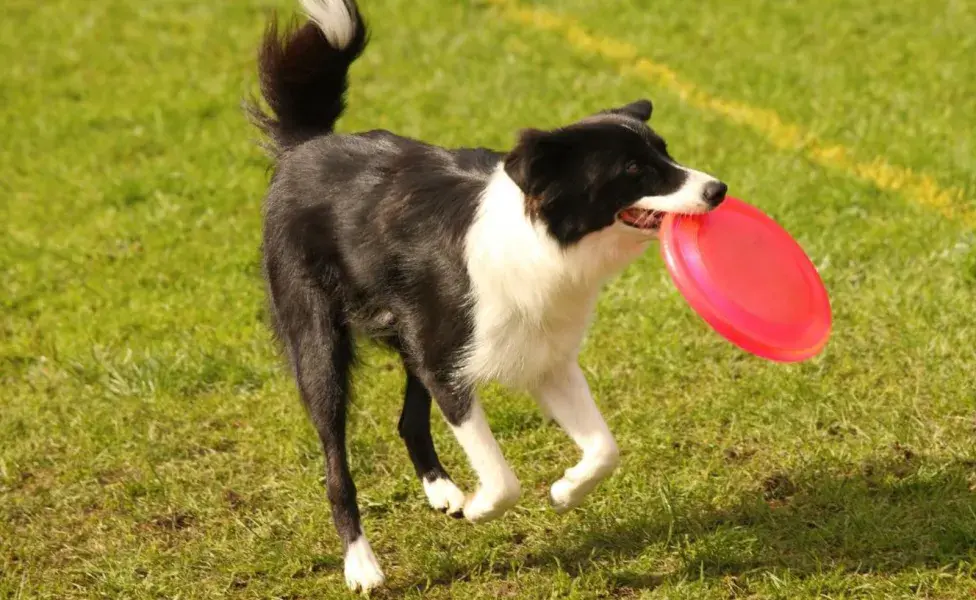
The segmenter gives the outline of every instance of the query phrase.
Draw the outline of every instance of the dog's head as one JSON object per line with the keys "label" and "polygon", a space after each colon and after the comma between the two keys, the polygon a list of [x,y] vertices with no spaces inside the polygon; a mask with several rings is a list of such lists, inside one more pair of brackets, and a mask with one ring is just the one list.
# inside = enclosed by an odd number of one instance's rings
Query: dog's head
{"label": "dog's head", "polygon": [[550,131],[522,130],[517,144],[505,158],[505,171],[524,193],[529,217],[544,222],[553,237],[563,245],[573,244],[589,234],[610,227],[625,229],[640,235],[655,236],[665,214],[670,212],[688,214],[704,213],[718,206],[725,198],[727,186],[712,176],[680,165],[669,155],[665,141],[646,124],[652,114],[652,103],[647,100],[640,100],[619,108],[607,110],[565,127]]}

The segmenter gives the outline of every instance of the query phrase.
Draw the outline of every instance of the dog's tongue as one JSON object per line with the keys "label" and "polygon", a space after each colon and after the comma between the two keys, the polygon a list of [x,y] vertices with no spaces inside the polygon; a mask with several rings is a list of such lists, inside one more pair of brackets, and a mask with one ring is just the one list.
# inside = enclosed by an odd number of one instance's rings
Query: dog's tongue
{"label": "dog's tongue", "polygon": [[637,208],[629,208],[621,212],[621,218],[629,224],[639,228],[652,228],[658,226],[663,216],[663,213]]}
{"label": "dog's tongue", "polygon": [[641,220],[645,217],[646,213],[643,210],[635,208],[628,208],[620,214],[624,220],[630,224],[639,225]]}

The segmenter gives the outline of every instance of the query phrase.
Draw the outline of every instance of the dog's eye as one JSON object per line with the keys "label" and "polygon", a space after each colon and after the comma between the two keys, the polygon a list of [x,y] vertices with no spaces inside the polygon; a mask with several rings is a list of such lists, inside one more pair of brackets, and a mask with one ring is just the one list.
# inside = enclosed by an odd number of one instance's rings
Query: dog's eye
{"label": "dog's eye", "polygon": [[626,170],[626,174],[633,176],[637,175],[641,173],[641,168],[636,161],[632,161],[627,165]]}

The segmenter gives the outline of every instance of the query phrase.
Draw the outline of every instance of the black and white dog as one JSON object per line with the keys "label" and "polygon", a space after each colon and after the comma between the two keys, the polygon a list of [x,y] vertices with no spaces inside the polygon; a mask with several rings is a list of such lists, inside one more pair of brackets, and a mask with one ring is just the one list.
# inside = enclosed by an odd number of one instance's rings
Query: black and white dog
{"label": "black and white dog", "polygon": [[[261,88],[271,114],[252,107],[252,115],[268,137],[277,162],[266,200],[263,253],[274,328],[286,348],[300,393],[325,452],[327,494],[345,551],[345,577],[350,588],[368,590],[381,584],[384,577],[362,529],[346,452],[346,418],[356,333],[384,342],[400,354],[408,377],[398,430],[432,507],[477,522],[496,518],[517,502],[521,486],[494,439],[475,391],[480,383],[495,381],[533,393],[546,417],[555,420],[580,448],[583,457],[551,486],[551,502],[558,512],[576,507],[618,464],[618,448],[589,391],[576,358],[602,284],[649,247],[666,212],[702,213],[723,202],[727,185],[706,174],[679,166],[669,155],[664,141],[646,125],[653,107],[646,99],[595,114],[558,130],[522,130],[512,151],[498,152],[480,148],[445,149],[378,130],[346,136],[333,132],[344,105],[348,68],[366,46],[366,29],[354,0],[301,0],[309,20],[282,34],[272,22],[259,53]],[[429,429],[433,397],[480,480],[476,492],[467,496],[456,487],[437,457]]]}

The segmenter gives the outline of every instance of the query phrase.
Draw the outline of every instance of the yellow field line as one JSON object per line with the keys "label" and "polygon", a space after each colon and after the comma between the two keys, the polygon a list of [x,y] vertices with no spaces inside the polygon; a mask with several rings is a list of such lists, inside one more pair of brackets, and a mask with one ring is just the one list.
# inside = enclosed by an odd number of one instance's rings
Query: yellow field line
{"label": "yellow field line", "polygon": [[880,156],[866,162],[858,160],[848,148],[821,140],[796,125],[786,122],[774,111],[711,95],[681,77],[669,67],[639,56],[638,49],[629,43],[588,33],[572,18],[534,7],[521,6],[516,0],[487,0],[501,9],[501,14],[507,19],[536,29],[560,34],[577,50],[597,55],[616,64],[623,74],[638,76],[677,96],[690,105],[719,115],[737,124],[745,126],[757,132],[776,148],[801,152],[815,164],[840,171],[871,184],[880,190],[898,193],[912,201],[934,209],[947,218],[960,221],[971,227],[976,227],[976,213],[964,206],[962,189],[941,187],[934,178],[888,162]]}

